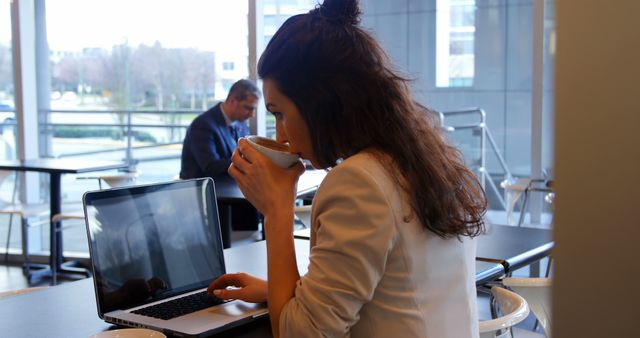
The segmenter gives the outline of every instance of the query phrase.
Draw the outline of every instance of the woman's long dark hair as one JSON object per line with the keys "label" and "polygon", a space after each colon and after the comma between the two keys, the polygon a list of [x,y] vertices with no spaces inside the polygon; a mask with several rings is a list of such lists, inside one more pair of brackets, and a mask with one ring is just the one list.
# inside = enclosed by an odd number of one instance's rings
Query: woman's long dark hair
{"label": "woman's long dark hair", "polygon": [[339,159],[346,158],[364,149],[376,149],[382,160],[392,159],[389,172],[410,197],[413,210],[425,228],[443,238],[479,235],[484,227],[482,218],[486,208],[485,194],[476,177],[463,163],[460,153],[446,142],[432,113],[412,99],[406,80],[391,69],[387,56],[376,41],[358,25],[360,12],[357,0],[327,0],[309,13],[291,17],[283,24],[270,41],[259,61],[258,74],[263,79],[269,78],[275,82],[281,92],[294,102],[309,127],[311,140],[317,161],[324,168],[334,166]]}

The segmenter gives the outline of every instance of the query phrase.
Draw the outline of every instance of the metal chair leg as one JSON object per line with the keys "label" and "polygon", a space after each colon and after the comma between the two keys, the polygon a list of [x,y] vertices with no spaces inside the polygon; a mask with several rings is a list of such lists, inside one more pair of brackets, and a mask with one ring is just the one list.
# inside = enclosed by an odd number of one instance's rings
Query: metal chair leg
{"label": "metal chair leg", "polygon": [[23,266],[23,273],[27,279],[28,284],[32,283],[31,282],[31,276],[30,271],[31,265],[29,255],[29,251],[28,242],[29,244],[27,221],[25,217],[21,217],[21,233],[22,241],[21,239],[22,244]]}
{"label": "metal chair leg", "polygon": [[549,277],[551,272],[552,264],[553,259],[552,256],[549,256],[548,259],[547,267],[546,268],[545,277]]}
{"label": "metal chair leg", "polygon": [[8,260],[9,252],[10,241],[12,229],[13,217],[13,213],[9,215],[9,221],[7,238],[5,248],[5,256],[4,258],[5,264],[8,264]]}
{"label": "metal chair leg", "polygon": [[518,223],[518,227],[522,226],[523,222],[524,224],[524,219],[529,196],[529,191],[530,187],[528,186],[525,190],[519,217]]}

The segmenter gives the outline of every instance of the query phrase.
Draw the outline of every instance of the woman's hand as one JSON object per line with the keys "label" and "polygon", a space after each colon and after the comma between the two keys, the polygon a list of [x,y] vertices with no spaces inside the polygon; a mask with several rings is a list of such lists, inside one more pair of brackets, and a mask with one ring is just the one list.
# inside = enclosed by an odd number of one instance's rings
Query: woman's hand
{"label": "woman's hand", "polygon": [[283,169],[274,164],[271,160],[252,147],[245,139],[240,139],[237,148],[232,157],[232,163],[228,170],[229,175],[233,177],[247,200],[265,216],[283,206],[290,206],[292,209],[296,196],[296,184],[299,177],[304,171],[304,165],[300,161],[288,169]]}
{"label": "woman's hand", "polygon": [[[232,274],[226,274],[217,279],[210,284],[207,290],[209,295],[213,295],[218,298],[226,300],[231,299],[237,299],[253,303],[262,303],[267,301],[267,281],[258,278],[245,273],[234,273]],[[227,287],[233,287],[228,289]]]}

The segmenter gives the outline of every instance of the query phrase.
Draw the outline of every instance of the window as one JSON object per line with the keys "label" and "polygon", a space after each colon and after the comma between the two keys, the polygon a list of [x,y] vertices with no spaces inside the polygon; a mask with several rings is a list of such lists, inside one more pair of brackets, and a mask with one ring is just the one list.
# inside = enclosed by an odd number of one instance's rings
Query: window
{"label": "window", "polygon": [[[372,31],[390,55],[396,67],[409,78],[414,96],[420,103],[444,114],[444,125],[452,127],[445,134],[461,151],[468,166],[474,170],[485,184],[491,210],[488,217],[500,216],[491,220],[506,225],[504,192],[499,184],[511,175],[515,178],[538,178],[549,177],[553,171],[553,96],[555,15],[553,1],[499,1],[445,0],[394,2],[392,6],[385,0],[369,0],[364,8],[363,25]],[[550,211],[549,204],[542,200],[542,193],[535,196],[538,201],[532,204],[532,222],[544,223],[549,221]],[[534,77],[542,76],[536,83],[542,83],[542,91],[533,91]],[[538,27],[544,27],[542,36],[538,41],[533,32]],[[534,65],[534,53],[542,53],[543,61]]]}
{"label": "window", "polygon": [[0,159],[13,159],[15,156],[15,139],[14,134],[15,130],[14,83],[12,55],[12,51],[10,1],[6,0],[0,0],[0,137]]}
{"label": "window", "polygon": [[[197,115],[226,98],[230,84],[248,76],[248,1],[198,0],[164,1],[144,0],[68,0],[64,1],[46,1],[46,27],[50,58],[51,92],[49,106],[41,109],[48,121],[40,136],[48,142],[47,156],[94,159],[127,160],[143,173],[141,183],[170,180],[179,173],[181,146],[187,126]],[[85,190],[97,188],[85,180],[78,180],[71,175],[63,175],[65,201],[78,201]],[[85,242],[67,241],[66,250],[85,251]],[[76,242],[83,245],[73,247]]]}
{"label": "window", "polygon": [[[314,8],[318,2],[317,0],[263,0],[263,21],[264,25],[263,30],[263,36],[264,46],[266,47],[268,43],[275,33],[288,18],[294,15],[305,13]],[[272,115],[267,113],[266,120],[266,137],[274,137],[275,133],[275,120]]]}
{"label": "window", "polygon": [[[64,2],[48,1],[46,11],[47,35],[50,52],[51,93],[50,110],[51,133],[46,136],[51,144],[49,156],[67,156],[94,151],[114,150],[102,153],[101,157],[120,159],[124,157],[143,166],[147,160],[173,156],[173,160],[162,165],[157,161],[144,173],[158,179],[170,178],[179,171],[179,149],[170,146],[182,142],[185,128],[195,116],[226,97],[228,88],[225,84],[248,76],[247,1],[197,0],[166,1],[86,0],[69,0]],[[158,146],[125,154],[128,141],[135,146]],[[94,138],[95,142],[83,142],[81,138]],[[76,114],[68,112],[79,110],[84,113]],[[134,126],[128,130],[129,123]]]}
{"label": "window", "polygon": [[[46,1],[46,18],[51,80],[43,85],[50,88],[50,100],[41,106],[41,153],[46,156],[129,160],[143,172],[141,183],[172,179],[179,172],[181,144],[186,127],[195,116],[226,96],[229,88],[237,79],[248,77],[248,2],[226,0],[137,1],[115,0]],[[468,107],[480,107],[486,114],[486,126],[492,133],[497,148],[514,176],[529,177],[536,168],[552,168],[552,125],[543,121],[542,132],[532,131],[531,120],[541,116],[532,107],[533,6],[540,1],[499,1],[443,0],[408,1],[362,0],[363,25],[381,41],[397,68],[411,79],[412,92],[419,102],[438,111],[453,111]],[[11,40],[10,0],[0,0],[0,123],[5,116],[14,116],[14,93]],[[553,118],[554,0],[544,0],[544,46],[543,78],[543,119],[550,122]],[[280,25],[290,16],[308,11],[316,5],[317,0],[263,0],[261,4],[264,27],[259,40],[267,43]],[[479,132],[474,128],[460,129],[446,135],[461,148],[469,165],[477,169],[480,162]],[[64,201],[79,201],[83,191],[96,188],[70,175],[63,175]],[[0,147],[0,158],[15,157],[14,127],[4,123],[1,136],[11,147]],[[496,183],[503,179],[504,170],[488,149],[483,168]],[[267,136],[274,135],[274,123],[271,115],[267,115]],[[76,250],[71,243],[86,243],[80,240],[68,240],[65,249]],[[468,121],[446,120],[447,124],[466,125]],[[533,157],[533,151],[543,155],[541,160]],[[77,237],[84,237],[79,225]]]}

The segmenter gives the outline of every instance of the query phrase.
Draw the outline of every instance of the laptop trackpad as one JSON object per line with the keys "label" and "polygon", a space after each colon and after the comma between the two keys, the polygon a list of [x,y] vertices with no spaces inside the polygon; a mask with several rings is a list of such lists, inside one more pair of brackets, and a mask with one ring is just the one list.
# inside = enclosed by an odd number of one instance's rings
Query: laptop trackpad
{"label": "laptop trackpad", "polygon": [[[220,327],[232,323],[239,324],[245,321],[239,320],[244,317],[249,321],[268,313],[266,304],[255,304],[237,300],[226,303],[205,309],[180,317],[174,319],[170,325],[172,329],[176,329],[183,332],[192,332],[197,333],[212,327]],[[213,322],[217,325],[212,325]]]}

